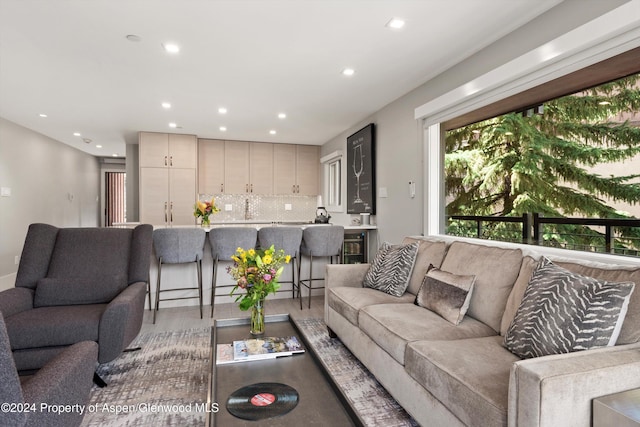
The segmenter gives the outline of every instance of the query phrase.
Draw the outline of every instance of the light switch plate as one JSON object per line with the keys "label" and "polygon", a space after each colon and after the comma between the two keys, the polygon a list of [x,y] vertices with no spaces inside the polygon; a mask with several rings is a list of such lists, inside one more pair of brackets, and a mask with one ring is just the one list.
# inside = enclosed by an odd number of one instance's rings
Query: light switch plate
{"label": "light switch plate", "polygon": [[292,209],[292,204],[285,204],[284,208],[286,212],[287,211],[291,211]]}
{"label": "light switch plate", "polygon": [[384,198],[388,197],[387,187],[379,187],[379,196],[380,198]]}
{"label": "light switch plate", "polygon": [[227,211],[232,211],[233,209],[233,208],[232,204],[225,204],[224,206],[224,210]]}
{"label": "light switch plate", "polygon": [[3,197],[10,197],[11,195],[11,188],[7,187],[1,187],[0,190],[0,196]]}

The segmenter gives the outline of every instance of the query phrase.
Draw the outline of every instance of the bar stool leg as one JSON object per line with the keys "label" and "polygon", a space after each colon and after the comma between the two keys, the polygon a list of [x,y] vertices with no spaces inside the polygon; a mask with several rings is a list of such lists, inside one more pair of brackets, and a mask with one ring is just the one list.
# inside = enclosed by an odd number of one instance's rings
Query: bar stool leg
{"label": "bar stool leg", "polygon": [[198,285],[199,294],[200,316],[201,320],[203,317],[203,295],[202,274],[202,262],[203,261],[199,260],[197,262],[196,260]]}
{"label": "bar stool leg", "polygon": [[214,308],[216,289],[215,289],[217,281],[218,259],[219,259],[216,255],[216,257],[213,261],[212,279],[211,294],[211,312],[210,316],[212,319],[214,312]]}
{"label": "bar stool leg", "polygon": [[155,324],[157,311],[159,310],[159,296],[160,292],[161,272],[162,264],[162,260],[161,256],[158,260],[157,287],[156,285],[155,307],[154,311],[153,312],[153,324]]}
{"label": "bar stool leg", "polygon": [[311,300],[311,296],[313,285],[313,256],[310,252],[310,268],[309,277],[308,298],[308,307],[310,310]]}

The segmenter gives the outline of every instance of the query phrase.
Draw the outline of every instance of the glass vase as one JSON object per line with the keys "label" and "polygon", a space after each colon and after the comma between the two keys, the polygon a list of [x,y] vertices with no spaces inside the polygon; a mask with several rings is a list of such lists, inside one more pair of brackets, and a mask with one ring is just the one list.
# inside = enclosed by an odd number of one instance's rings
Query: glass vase
{"label": "glass vase", "polygon": [[265,317],[264,306],[265,298],[260,299],[253,305],[251,313],[251,329],[250,331],[251,335],[256,337],[264,335],[265,331]]}
{"label": "glass vase", "polygon": [[204,227],[210,227],[210,218],[207,216],[203,216],[201,220],[201,226]]}

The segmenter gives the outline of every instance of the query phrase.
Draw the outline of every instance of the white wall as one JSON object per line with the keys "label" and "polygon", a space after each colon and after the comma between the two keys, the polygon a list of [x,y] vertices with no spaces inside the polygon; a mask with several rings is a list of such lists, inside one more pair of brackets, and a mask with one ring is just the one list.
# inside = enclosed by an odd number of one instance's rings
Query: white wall
{"label": "white wall", "polygon": [[[377,198],[377,212],[374,220],[378,227],[378,241],[400,242],[404,236],[421,234],[423,229],[423,214],[425,202],[423,198],[423,179],[424,171],[422,145],[423,130],[420,122],[413,119],[416,108],[509,61],[627,2],[626,0],[616,0],[605,2],[597,0],[565,0],[564,2],[512,33],[388,105],[327,142],[321,147],[321,157],[339,149],[346,153],[346,138],[370,122],[376,123],[376,183],[378,188],[387,187],[388,198]],[[332,213],[332,223],[349,224],[352,216],[345,214]],[[408,181],[416,181],[416,195],[413,199],[409,197]],[[343,178],[347,167],[346,156],[343,165]],[[343,192],[346,197],[346,186],[343,184]]]}
{"label": "white wall", "polygon": [[29,224],[40,222],[62,227],[98,226],[99,194],[99,164],[97,158],[4,119],[0,118],[0,187],[11,188],[11,197],[0,197],[0,290],[13,286],[17,266],[14,262],[15,256],[20,256]]}

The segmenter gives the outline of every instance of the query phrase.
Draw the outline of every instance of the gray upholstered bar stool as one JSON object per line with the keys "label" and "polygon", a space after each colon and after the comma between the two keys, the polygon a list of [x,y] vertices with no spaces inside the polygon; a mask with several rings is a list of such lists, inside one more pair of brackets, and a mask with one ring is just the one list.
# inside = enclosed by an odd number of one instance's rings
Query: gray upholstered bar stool
{"label": "gray upholstered bar stool", "polygon": [[212,284],[211,297],[211,317],[213,317],[216,289],[221,288],[233,287],[235,285],[227,285],[217,286],[217,276],[220,261],[232,261],[232,257],[236,252],[239,247],[245,250],[254,249],[257,243],[257,230],[252,227],[215,227],[210,230],[209,237],[213,262]]}
{"label": "gray upholstered bar stool", "polygon": [[[276,250],[284,250],[285,254],[290,256],[292,261],[291,268],[291,280],[279,280],[279,284],[291,283],[292,297],[295,297],[295,292],[297,288],[299,293],[299,285],[296,279],[296,264],[299,260],[300,247],[302,240],[303,232],[300,227],[273,226],[260,228],[258,232],[258,238],[259,244],[262,249],[268,249],[272,244]],[[285,266],[285,269],[289,268]]]}
{"label": "gray upholstered bar stool", "polygon": [[[199,298],[200,312],[200,316],[202,319],[203,303],[202,274],[202,261],[206,236],[206,232],[200,228],[168,228],[154,230],[153,237],[153,243],[158,262],[158,271],[154,314],[153,321],[155,324],[156,314],[159,309],[159,302],[163,301]],[[184,263],[195,263],[197,271],[197,287],[161,289],[161,276],[163,264],[182,264]],[[184,291],[182,290],[198,290],[198,296],[169,298],[161,299],[160,292]]]}
{"label": "gray upholstered bar stool", "polygon": [[[304,229],[300,253],[301,257],[298,266],[298,275],[299,285],[298,290],[300,301],[300,306],[302,310],[302,305],[301,286],[307,287],[309,297],[308,306],[310,309],[311,301],[311,294],[313,287],[313,281],[324,280],[324,277],[316,278],[313,277],[313,259],[319,257],[329,257],[332,264],[333,258],[337,257],[339,263],[341,263],[341,256],[344,237],[344,227],[333,225],[322,225],[318,226],[310,226]],[[308,279],[302,279],[300,274],[303,256],[309,257],[309,274]],[[324,287],[319,287],[315,289],[321,289]]]}

